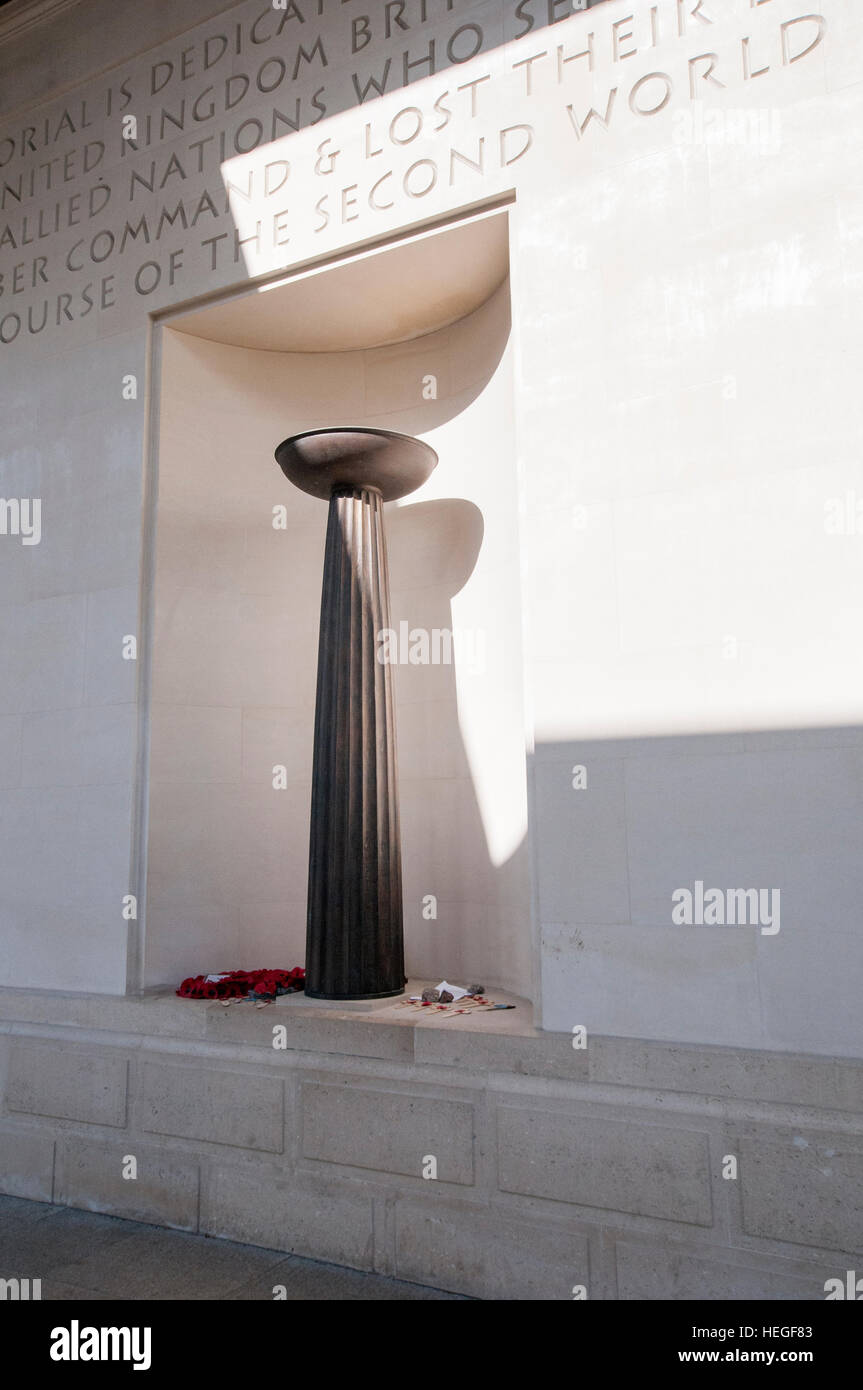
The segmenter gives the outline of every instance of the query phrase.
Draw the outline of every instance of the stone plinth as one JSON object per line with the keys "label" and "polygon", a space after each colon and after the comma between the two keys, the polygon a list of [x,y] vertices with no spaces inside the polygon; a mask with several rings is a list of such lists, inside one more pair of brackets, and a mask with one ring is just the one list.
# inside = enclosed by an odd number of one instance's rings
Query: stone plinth
{"label": "stone plinth", "polygon": [[[138,1000],[0,990],[0,1191],[268,1246],[486,1298],[572,1301],[574,1286],[583,1285],[589,1299],[823,1299],[825,1281],[853,1268],[862,1232],[857,1196],[863,1171],[863,1138],[859,1118],[863,1063],[594,1037],[579,1051],[568,1036],[537,1032],[526,1001],[493,993],[518,1005],[510,1012],[445,1018],[396,1006],[351,1016],[334,1006],[305,1009],[297,999],[269,1008],[158,998]],[[740,1155],[739,1181],[723,1180],[723,1157]],[[122,1181],[123,1155],[138,1155],[138,1181]],[[104,1097],[96,1107],[85,1080],[95,1075]],[[57,1070],[62,1060],[66,1095],[58,1106]],[[284,1026],[284,1047],[274,1046],[274,1025]],[[428,1157],[437,1160],[436,1181],[428,1181]]]}

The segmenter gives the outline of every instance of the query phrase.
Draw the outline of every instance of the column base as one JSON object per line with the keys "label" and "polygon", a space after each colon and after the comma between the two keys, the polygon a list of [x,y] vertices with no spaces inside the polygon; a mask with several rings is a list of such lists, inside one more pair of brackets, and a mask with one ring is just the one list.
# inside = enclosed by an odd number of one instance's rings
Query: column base
{"label": "column base", "polygon": [[361,1001],[396,997],[405,993],[405,986],[401,988],[374,993],[335,994],[304,990],[305,997],[336,1002]]}

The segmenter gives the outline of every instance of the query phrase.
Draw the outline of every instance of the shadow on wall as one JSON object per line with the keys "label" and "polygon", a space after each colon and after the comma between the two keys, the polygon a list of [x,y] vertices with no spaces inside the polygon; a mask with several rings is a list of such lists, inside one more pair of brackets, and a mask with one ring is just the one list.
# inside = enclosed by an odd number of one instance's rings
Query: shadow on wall
{"label": "shadow on wall", "polygon": [[[405,915],[406,968],[411,975],[445,977],[462,982],[501,983],[500,966],[510,976],[501,929],[506,917],[506,902],[524,900],[511,880],[527,878],[525,845],[514,857],[496,867],[490,855],[459,718],[459,689],[485,674],[485,632],[460,629],[454,619],[452,599],[467,585],[482,551],[484,524],[480,509],[465,500],[443,499],[390,509],[387,519],[391,585],[391,619],[400,657],[395,673]],[[514,971],[506,983],[529,995],[530,980]]]}
{"label": "shadow on wall", "polygon": [[569,1032],[580,1023],[589,1033],[842,1056],[863,1056],[863,1028],[858,999],[863,957],[858,915],[863,885],[859,848],[863,809],[863,728],[796,729],[552,742],[537,745],[530,770],[543,967],[543,1027]]}
{"label": "shadow on wall", "polygon": [[[290,433],[340,424],[375,425],[425,437],[442,459],[419,501],[386,509],[393,624],[456,636],[451,660],[395,665],[407,969],[418,975],[482,976],[482,983],[530,991],[529,901],[522,817],[506,844],[491,824],[509,801],[511,821],[526,796],[521,688],[520,607],[507,285],[472,316],[423,339],[363,352],[288,354],[231,347],[168,331],[164,335],[156,559],[145,984],[168,985],[191,973],[258,964],[291,965],[303,962],[316,661],[326,506],[286,483],[272,458],[275,444]],[[425,400],[419,384],[430,371],[437,377],[438,399]],[[276,506],[285,512],[281,528],[272,523]]]}

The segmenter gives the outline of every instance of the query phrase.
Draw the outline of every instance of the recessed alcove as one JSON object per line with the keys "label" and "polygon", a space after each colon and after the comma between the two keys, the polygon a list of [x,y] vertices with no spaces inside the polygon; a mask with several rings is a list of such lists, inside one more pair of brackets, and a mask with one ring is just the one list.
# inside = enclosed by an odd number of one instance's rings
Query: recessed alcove
{"label": "recessed alcove", "polygon": [[520,583],[507,211],[495,210],[395,241],[166,319],[161,324],[150,735],[146,924],[142,984],[152,988],[207,970],[302,963],[305,951],[305,907],[317,640],[326,507],[287,484],[272,457],[276,443],[299,430],[345,424],[377,426],[419,436],[436,448],[441,463],[424,488],[386,509],[393,619],[395,631],[441,633],[440,662],[395,665],[407,968],[410,976],[465,978],[531,995]]}
{"label": "recessed alcove", "polygon": [[409,235],[383,247],[364,249],[343,257],[324,270],[319,265],[260,285],[253,300],[247,292],[171,320],[174,330],[223,344],[285,352],[339,352],[393,345],[427,335],[465,318],[487,301],[509,276],[508,215],[494,210],[450,225]]}

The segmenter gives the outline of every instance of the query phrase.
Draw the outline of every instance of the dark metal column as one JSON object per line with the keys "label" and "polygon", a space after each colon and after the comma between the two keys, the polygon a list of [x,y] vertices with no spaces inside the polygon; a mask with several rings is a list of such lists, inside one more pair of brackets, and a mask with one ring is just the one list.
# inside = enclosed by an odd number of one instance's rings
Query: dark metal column
{"label": "dark metal column", "polygon": [[381,632],[390,627],[388,572],[383,520],[383,501],[407,494],[427,478],[438,460],[433,451],[419,441],[382,430],[315,431],[283,442],[275,454],[287,477],[305,490],[330,499],[321,606],[311,811],[307,923],[306,994],[314,998],[349,999],[384,997],[402,993],[404,985],[403,916],[392,667],[378,659]]}
{"label": "dark metal column", "polygon": [[337,489],[330,500],[321,607],[310,838],[306,994],[330,998],[374,997],[401,993],[404,980],[401,871],[394,717],[391,666],[377,661],[378,633],[390,627],[387,565],[381,494],[368,488]]}

